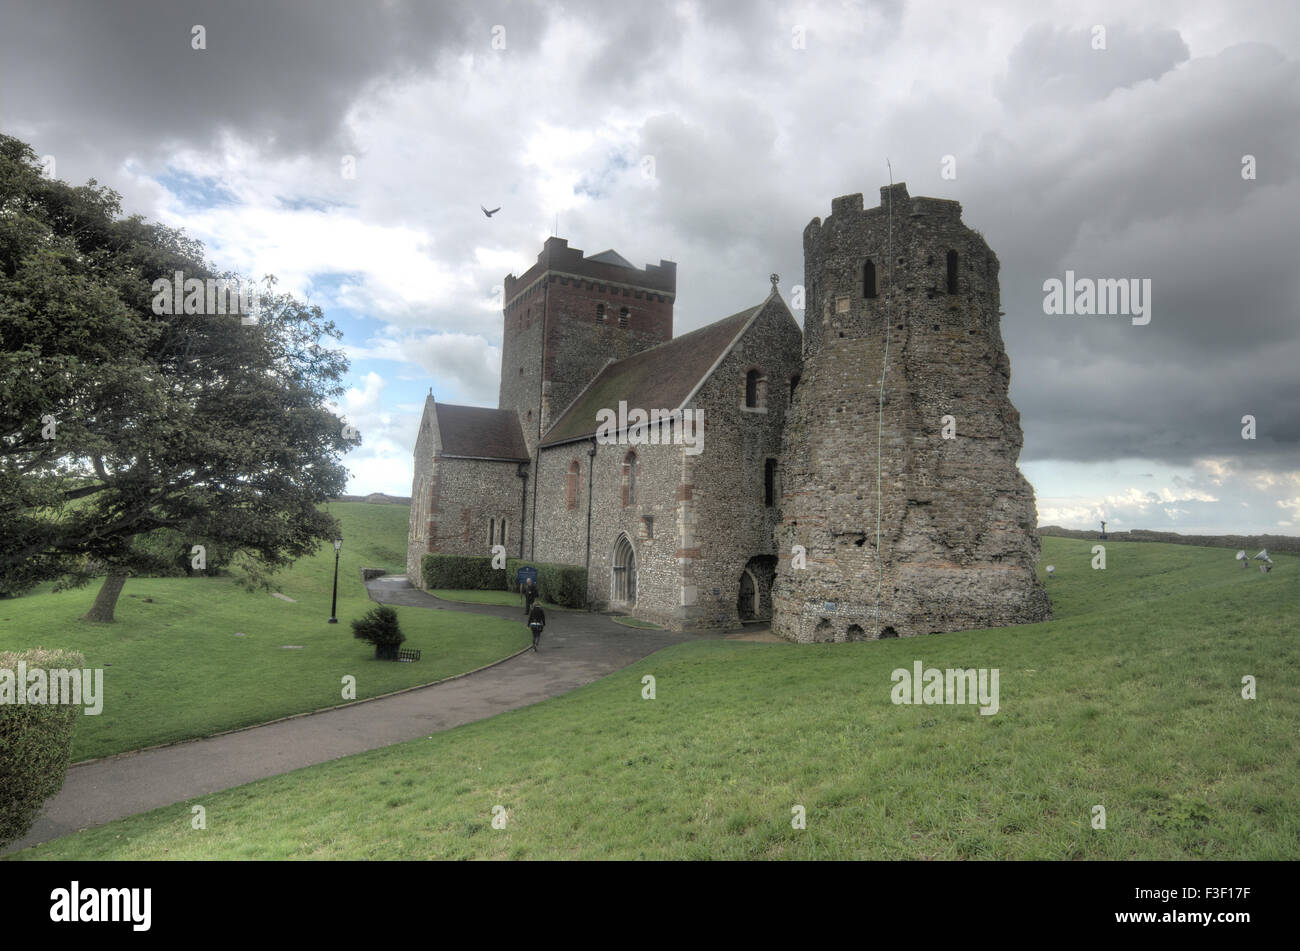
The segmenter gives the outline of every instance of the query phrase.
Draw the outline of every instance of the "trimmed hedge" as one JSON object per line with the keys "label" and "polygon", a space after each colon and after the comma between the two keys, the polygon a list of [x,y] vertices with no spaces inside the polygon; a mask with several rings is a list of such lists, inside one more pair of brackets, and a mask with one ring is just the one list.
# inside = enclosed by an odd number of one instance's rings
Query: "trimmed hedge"
{"label": "trimmed hedge", "polygon": [[508,590],[518,592],[520,587],[515,581],[518,567],[531,566],[537,568],[540,600],[565,607],[586,608],[587,570],[581,566],[512,559],[508,559],[506,573]]}
{"label": "trimmed hedge", "polygon": [[[69,763],[73,733],[77,719],[85,711],[83,706],[49,703],[18,705],[12,702],[0,703],[0,848],[20,838],[28,832],[46,801],[62,788]],[[27,684],[16,684],[18,662],[25,661],[28,669],[85,669],[85,658],[80,652],[37,649],[20,652],[0,652],[0,669],[8,670],[14,691],[27,689]]]}
{"label": "trimmed hedge", "polygon": [[491,556],[467,556],[436,554],[424,554],[421,564],[423,586],[426,590],[445,589],[480,590],[505,590],[507,572],[491,567]]}

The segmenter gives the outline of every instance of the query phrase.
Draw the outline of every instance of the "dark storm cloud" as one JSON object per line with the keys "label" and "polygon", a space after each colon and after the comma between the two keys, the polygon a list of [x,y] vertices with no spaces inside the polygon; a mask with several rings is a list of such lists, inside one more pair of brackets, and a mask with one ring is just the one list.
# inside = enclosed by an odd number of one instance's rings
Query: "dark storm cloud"
{"label": "dark storm cloud", "polygon": [[1051,103],[1057,105],[1102,99],[1114,89],[1131,86],[1143,80],[1154,79],[1188,58],[1189,50],[1179,33],[1174,29],[1138,30],[1123,24],[1100,24],[1087,28],[1055,27],[1049,24],[1040,24],[1030,28],[1009,55],[1009,69],[999,88],[999,96],[1010,105]]}
{"label": "dark storm cloud", "polygon": [[[1208,57],[1137,91],[1116,93],[1107,103],[1079,116],[1072,148],[1060,152],[1049,139],[1041,153],[1022,163],[1023,171],[968,202],[968,220],[985,229],[1002,259],[1004,329],[1013,357],[1013,393],[1025,418],[1027,459],[1091,460],[1143,456],[1181,465],[1201,456],[1243,454],[1271,467],[1295,469],[1300,432],[1300,282],[1295,265],[1296,221],[1300,211],[1300,164],[1293,144],[1300,139],[1300,68],[1269,47],[1251,44]],[[1043,315],[1044,280],[1063,277],[1067,268],[1079,277],[1150,278],[1153,316],[1147,326],[1134,326],[1128,318]],[[1240,418],[1249,413],[1262,421],[1256,441],[1242,441]],[[1260,172],[1254,181],[1242,179],[1242,156],[1254,154]]]}
{"label": "dark storm cloud", "polygon": [[[489,49],[493,13],[509,24],[508,38],[521,45],[537,37],[543,13],[528,3],[500,4],[491,12],[472,2],[394,2],[378,4],[353,0],[225,0],[221,2],[136,0],[49,2],[45,0],[8,0],[0,24],[0,127],[9,128],[16,122],[42,130],[37,148],[71,158],[95,157],[85,175],[102,174],[105,161],[187,146],[212,149],[228,131],[270,154],[309,153],[322,148],[345,152],[352,146],[340,124],[347,111],[377,83],[435,67],[441,54],[466,48]],[[206,50],[192,49],[190,32],[195,24],[206,28]],[[76,178],[70,161],[61,177]]]}

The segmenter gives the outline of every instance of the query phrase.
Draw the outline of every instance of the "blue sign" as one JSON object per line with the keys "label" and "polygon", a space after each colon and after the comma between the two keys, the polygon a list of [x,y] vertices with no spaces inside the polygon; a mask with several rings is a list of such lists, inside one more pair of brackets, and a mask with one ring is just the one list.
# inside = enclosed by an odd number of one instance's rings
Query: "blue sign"
{"label": "blue sign", "polygon": [[517,569],[516,580],[517,584],[522,585],[526,583],[530,580],[536,582],[538,575],[537,569],[532,566],[522,566]]}

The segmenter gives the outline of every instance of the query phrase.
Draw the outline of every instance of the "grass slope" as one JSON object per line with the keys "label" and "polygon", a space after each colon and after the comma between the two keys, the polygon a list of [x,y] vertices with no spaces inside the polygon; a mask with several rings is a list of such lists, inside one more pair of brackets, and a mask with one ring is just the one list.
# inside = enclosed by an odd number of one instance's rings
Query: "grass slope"
{"label": "grass slope", "polygon": [[[27,849],[19,858],[89,859],[184,858],[479,858],[1108,859],[1296,859],[1300,853],[1300,760],[1296,620],[1300,559],[1281,555],[1271,576],[1238,569],[1228,551],[1172,545],[1108,543],[1106,571],[1091,570],[1090,542],[1045,537],[1043,563],[1058,566],[1050,586],[1058,620],[1038,625],[871,643],[805,646],[709,641],[678,645],[566,696],[419,740],[346,758],[197,799],[207,808],[208,830],[192,831],[187,802]],[[976,706],[892,705],[890,673],[919,659],[928,667],[998,667],[1001,712],[981,717]],[[1258,679],[1258,700],[1242,699],[1242,676]],[[642,700],[641,677],[655,676],[657,699]],[[1107,809],[1104,831],[1089,825],[1096,804]],[[791,828],[795,805],[806,808],[807,829]],[[506,809],[507,827],[492,829],[492,809]]]}
{"label": "grass slope", "polygon": [[358,700],[433,681],[488,664],[532,642],[525,624],[411,608],[397,608],[408,646],[424,651],[420,663],[402,664],[373,661],[373,647],[352,637],[350,621],[372,608],[358,571],[361,566],[404,571],[408,506],[332,502],[330,510],[341,522],[344,542],[339,565],[338,624],[328,624],[335,555],[331,545],[282,572],[276,589],[297,602],[289,603],[262,592],[248,593],[228,578],[129,579],[112,625],[80,621],[98,591],[98,581],[87,588],[54,594],[47,591],[0,602],[0,650],[45,646],[82,650],[90,667],[104,667],[104,710],[99,716],[79,716],[72,749],[75,761],[223,731],[342,703],[342,676],[355,675]]}

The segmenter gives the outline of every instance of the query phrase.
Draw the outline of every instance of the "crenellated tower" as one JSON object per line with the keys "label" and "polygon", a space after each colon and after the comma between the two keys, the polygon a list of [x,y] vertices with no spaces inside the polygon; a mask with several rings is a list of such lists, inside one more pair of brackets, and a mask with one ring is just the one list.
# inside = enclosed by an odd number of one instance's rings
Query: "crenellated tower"
{"label": "crenellated tower", "polygon": [[[833,199],[830,218],[812,220],[804,232],[806,307],[802,374],[784,439],[785,472],[773,628],[780,636],[803,642],[903,636],[1049,620],[1051,604],[1033,569],[1039,552],[1033,491],[1016,466],[1023,439],[1018,414],[1008,397],[1010,367],[1001,336],[998,259],[979,234],[963,224],[959,202],[910,196],[902,183],[881,189],[881,206],[865,209],[861,193]],[[806,549],[806,567],[794,567],[791,552],[797,544]]]}
{"label": "crenellated tower", "polygon": [[672,339],[677,264],[668,260],[639,269],[611,250],[588,257],[559,237],[548,238],[535,264],[519,278],[509,274],[504,281],[504,320],[499,408],[517,411],[530,457],[534,452],[540,437],[610,360],[617,360]]}

